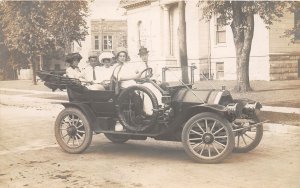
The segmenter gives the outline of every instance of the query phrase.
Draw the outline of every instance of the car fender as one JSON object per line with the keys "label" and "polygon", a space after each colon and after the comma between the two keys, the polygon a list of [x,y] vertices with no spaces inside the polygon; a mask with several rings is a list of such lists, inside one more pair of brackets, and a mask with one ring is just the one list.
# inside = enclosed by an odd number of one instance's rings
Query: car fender
{"label": "car fender", "polygon": [[202,104],[200,105],[194,105],[190,107],[187,109],[186,110],[185,114],[188,118],[188,119],[193,116],[199,113],[205,112],[209,112],[216,113],[222,116],[225,116],[226,119],[228,119],[227,114],[227,108],[224,106],[216,104]]}
{"label": "car fender", "polygon": [[95,131],[97,128],[96,124],[97,120],[95,113],[94,113],[88,105],[87,103],[81,102],[67,102],[63,103],[58,103],[64,106],[66,108],[71,108],[69,107],[77,108],[83,112],[87,118],[93,130]]}

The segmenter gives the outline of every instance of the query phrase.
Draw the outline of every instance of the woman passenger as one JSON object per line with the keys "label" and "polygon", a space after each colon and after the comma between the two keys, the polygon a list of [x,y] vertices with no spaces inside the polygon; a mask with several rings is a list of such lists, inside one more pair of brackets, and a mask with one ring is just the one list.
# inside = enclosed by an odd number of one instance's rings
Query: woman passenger
{"label": "woman passenger", "polygon": [[75,78],[80,80],[82,81],[86,80],[84,78],[84,73],[79,70],[78,65],[82,57],[79,53],[71,53],[66,56],[66,67],[67,65],[66,72],[66,76],[70,78]]}

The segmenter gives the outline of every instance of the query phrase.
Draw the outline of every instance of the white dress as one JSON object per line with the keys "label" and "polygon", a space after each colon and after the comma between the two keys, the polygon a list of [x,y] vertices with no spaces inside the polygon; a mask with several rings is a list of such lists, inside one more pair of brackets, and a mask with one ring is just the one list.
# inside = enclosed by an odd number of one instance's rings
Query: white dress
{"label": "white dress", "polygon": [[[146,63],[141,62],[137,63],[125,63],[124,65],[117,67],[115,71],[114,72],[114,76],[120,81],[120,85],[122,88],[126,88],[135,85],[141,85],[146,87],[152,91],[156,97],[159,105],[162,105],[162,95],[160,91],[153,85],[151,83],[147,83],[139,84],[133,79],[138,78],[138,77],[141,72],[147,68],[145,64]],[[144,110],[146,114],[150,115],[154,112],[152,110],[153,108],[151,100],[148,96],[145,96],[144,101]]]}
{"label": "white dress", "polygon": [[70,78],[76,78],[82,81],[83,79],[84,81],[84,73],[79,70],[79,68],[75,68],[69,67],[66,69],[66,76]]}

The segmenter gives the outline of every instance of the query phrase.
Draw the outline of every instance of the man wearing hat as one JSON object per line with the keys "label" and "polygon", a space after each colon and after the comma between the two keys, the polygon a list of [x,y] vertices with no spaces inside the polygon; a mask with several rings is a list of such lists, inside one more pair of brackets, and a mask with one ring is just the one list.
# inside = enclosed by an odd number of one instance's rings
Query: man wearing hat
{"label": "man wearing hat", "polygon": [[[139,50],[138,56],[139,55],[143,63],[145,64],[146,68],[149,68],[148,62],[149,52],[146,47],[142,46]],[[148,88],[153,92],[156,97],[158,101],[159,105],[162,105],[162,95],[160,91],[154,86],[150,83],[146,83],[148,82],[142,84],[142,85]],[[151,99],[149,97],[145,96],[144,101],[144,110],[146,113],[147,114],[151,114],[152,108]],[[154,78],[155,80],[155,77]]]}
{"label": "man wearing hat", "polygon": [[89,82],[93,83],[91,84],[86,86],[88,89],[93,90],[105,90],[103,86],[99,83],[99,72],[101,72],[100,67],[100,62],[98,61],[98,57],[96,53],[90,53],[88,59],[88,64],[85,68],[84,71],[85,75],[85,79]]}
{"label": "man wearing hat", "polygon": [[142,60],[146,65],[146,67],[148,67],[148,63],[149,51],[147,50],[148,49],[142,46],[139,50],[139,53],[138,54]]}
{"label": "man wearing hat", "polygon": [[[148,62],[149,52],[146,47],[142,46],[139,50],[138,56],[139,55],[142,61],[143,62],[144,62],[146,67],[148,68],[149,66]],[[152,78],[158,82],[160,79],[160,74],[159,74],[161,70],[157,70],[158,65],[154,67],[150,67],[154,70],[152,71],[153,75]]]}

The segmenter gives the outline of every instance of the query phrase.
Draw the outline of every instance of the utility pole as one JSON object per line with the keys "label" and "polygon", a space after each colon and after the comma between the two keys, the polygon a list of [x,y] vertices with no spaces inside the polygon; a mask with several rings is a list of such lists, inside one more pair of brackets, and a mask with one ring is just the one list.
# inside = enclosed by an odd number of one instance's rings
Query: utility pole
{"label": "utility pole", "polygon": [[188,71],[188,65],[187,52],[186,33],[185,11],[185,2],[186,1],[182,0],[178,2],[179,18],[178,38],[179,42],[179,55],[180,65],[182,69],[182,81],[187,84],[188,82],[189,84]]}

